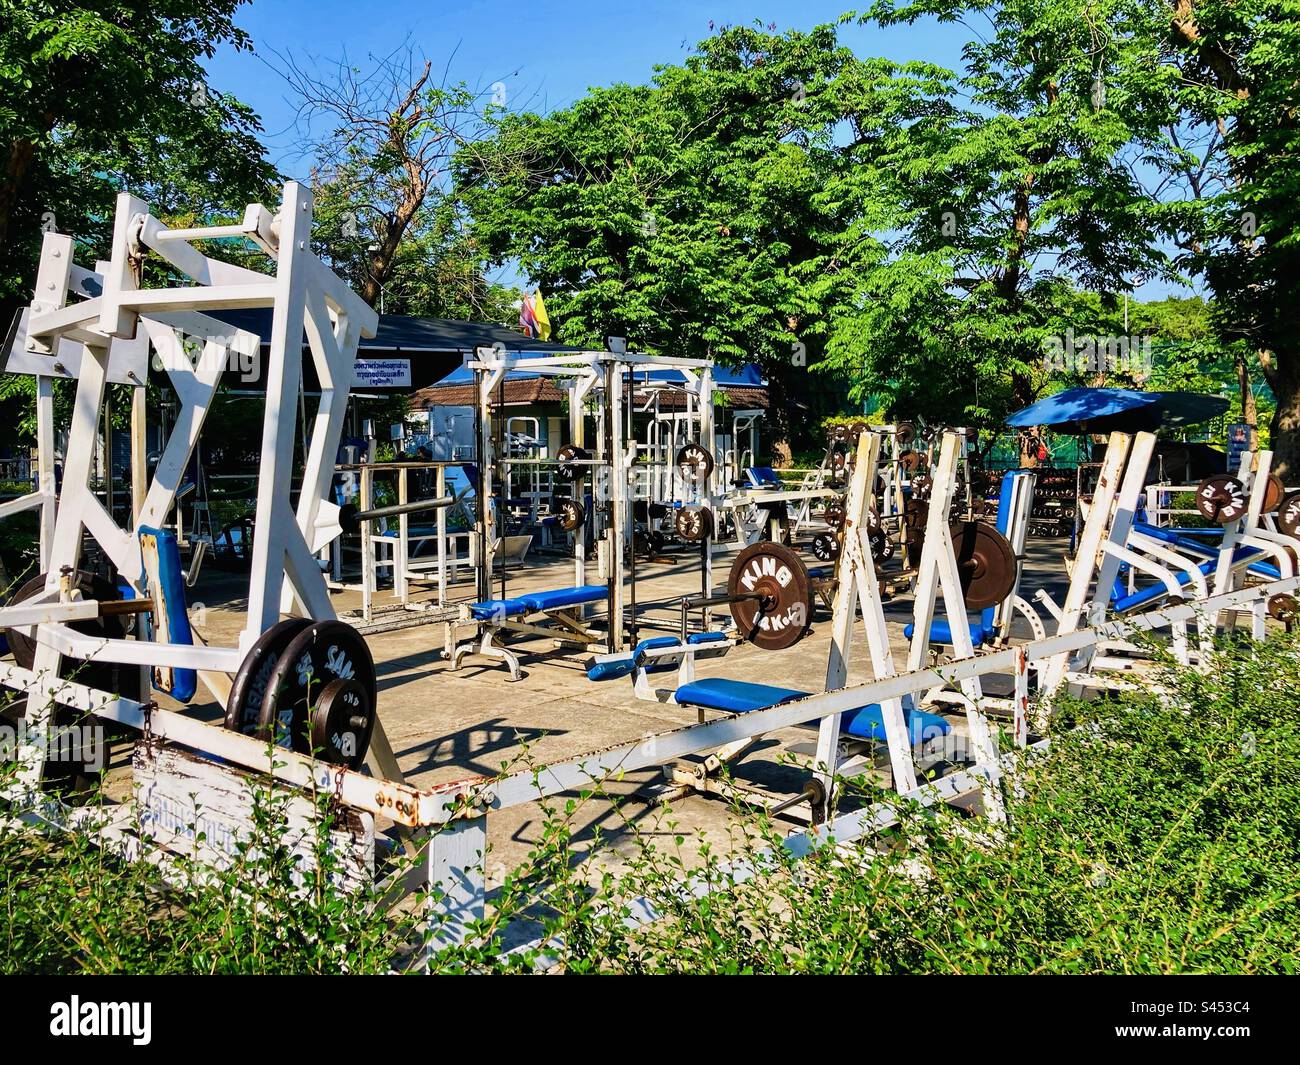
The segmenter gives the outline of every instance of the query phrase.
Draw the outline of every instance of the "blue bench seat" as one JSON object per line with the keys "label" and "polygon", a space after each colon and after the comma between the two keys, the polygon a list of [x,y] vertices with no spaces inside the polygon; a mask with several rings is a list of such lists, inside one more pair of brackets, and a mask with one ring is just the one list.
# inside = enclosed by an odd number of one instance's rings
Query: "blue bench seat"
{"label": "blue bench seat", "polygon": [[[947,619],[935,619],[931,622],[930,631],[930,643],[952,644],[952,631]],[[983,624],[972,622],[969,625],[972,645],[976,647],[982,646],[987,640],[989,633]],[[915,630],[915,624],[909,622],[904,627],[903,632],[906,639],[911,639]]]}
{"label": "blue bench seat", "polygon": [[[724,678],[706,678],[678,687],[675,700],[680,704],[738,714],[764,709],[808,697],[811,693],[805,691]],[[841,726],[841,733],[885,743],[886,737],[882,710],[878,704],[869,704],[843,714]],[[904,716],[908,729],[910,742],[914,747],[936,736],[946,735],[952,727],[940,716],[922,711],[904,710]]]}
{"label": "blue bench seat", "polygon": [[601,584],[533,592],[510,598],[489,600],[471,604],[469,610],[472,616],[479,620],[489,621],[495,618],[509,617],[542,612],[603,600],[607,594],[607,585]]}
{"label": "blue bench seat", "polygon": [[[643,639],[628,653],[593,662],[587,669],[588,680],[599,681],[618,678],[630,675],[642,664],[645,652],[651,649],[682,646],[679,638],[672,636],[662,636]],[[687,639],[687,644],[696,647],[727,640],[727,633],[720,631],[692,633]],[[674,656],[664,656],[646,663],[643,667],[647,673],[665,672],[676,668],[680,659],[674,660]]]}

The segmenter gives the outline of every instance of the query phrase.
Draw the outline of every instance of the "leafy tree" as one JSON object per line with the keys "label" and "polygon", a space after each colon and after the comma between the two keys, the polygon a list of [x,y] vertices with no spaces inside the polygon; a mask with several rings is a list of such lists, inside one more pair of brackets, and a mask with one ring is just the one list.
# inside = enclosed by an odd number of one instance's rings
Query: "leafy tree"
{"label": "leafy tree", "polygon": [[[639,351],[760,363],[770,380],[778,457],[788,458],[792,409],[816,404],[807,368],[821,359],[828,333],[827,312],[848,279],[836,258],[856,206],[827,193],[829,180],[852,163],[838,136],[847,105],[870,72],[837,41],[835,26],[823,26],[806,33],[775,34],[758,28],[728,28],[703,42],[682,66],[658,66],[650,85],[597,88],[572,106],[544,117],[526,113],[500,116],[495,137],[458,162],[462,190],[473,219],[473,232],[493,262],[516,261],[545,290],[559,340],[598,347],[608,335],[623,335]],[[799,418],[810,430],[815,418]]]}
{"label": "leafy tree", "polygon": [[241,0],[120,0],[114,3],[74,3],[63,0],[0,0],[0,308],[7,314],[28,296],[43,226],[73,233],[94,247],[111,225],[113,196],[124,188],[150,199],[159,214],[184,213],[197,217],[234,210],[268,193],[276,173],[263,159],[258,120],[246,106],[209,88],[202,64],[221,44],[247,49],[250,40],[232,21]]}

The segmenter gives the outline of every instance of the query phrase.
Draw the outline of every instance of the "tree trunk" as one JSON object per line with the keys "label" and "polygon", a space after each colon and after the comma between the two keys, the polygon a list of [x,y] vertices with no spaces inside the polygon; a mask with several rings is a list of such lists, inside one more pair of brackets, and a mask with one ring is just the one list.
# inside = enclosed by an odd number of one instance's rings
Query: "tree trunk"
{"label": "tree trunk", "polygon": [[783,374],[773,370],[768,373],[769,387],[768,391],[769,401],[767,421],[771,431],[772,464],[776,467],[788,467],[794,464],[790,438],[791,412],[789,408],[790,396],[786,381]]}
{"label": "tree trunk", "polygon": [[1300,478],[1300,352],[1277,352],[1276,375],[1271,383],[1278,402],[1270,425],[1271,437],[1270,443],[1273,453],[1273,470],[1288,486]]}
{"label": "tree trunk", "polygon": [[1242,421],[1253,429],[1258,427],[1258,416],[1256,400],[1253,391],[1248,363],[1243,352],[1236,355],[1236,367],[1241,404]]}

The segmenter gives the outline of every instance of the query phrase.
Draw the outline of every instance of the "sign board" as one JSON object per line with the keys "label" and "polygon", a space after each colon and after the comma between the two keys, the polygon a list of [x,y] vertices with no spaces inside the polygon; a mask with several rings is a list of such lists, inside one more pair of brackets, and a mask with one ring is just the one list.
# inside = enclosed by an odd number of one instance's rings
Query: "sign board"
{"label": "sign board", "polygon": [[410,388],[412,383],[410,359],[358,359],[355,364],[355,385],[361,387],[388,388]]}
{"label": "sign board", "polygon": [[1248,424],[1242,423],[1228,425],[1227,444],[1227,471],[1235,475],[1240,468],[1243,454],[1254,451],[1256,447],[1256,430]]}
{"label": "sign board", "polygon": [[[240,848],[256,844],[253,834],[255,804],[261,803],[262,819],[274,817],[281,829],[276,845],[293,856],[295,866],[305,871],[313,866],[322,841],[318,807],[305,792],[277,785],[273,789],[269,780],[233,766],[209,761],[163,742],[139,742],[135,747],[133,763],[140,832],[165,850],[218,869],[227,867],[240,858]],[[375,839],[373,814],[334,806],[334,821],[324,836],[326,848],[339,859],[333,864],[332,879],[344,889],[359,889],[373,880]]]}

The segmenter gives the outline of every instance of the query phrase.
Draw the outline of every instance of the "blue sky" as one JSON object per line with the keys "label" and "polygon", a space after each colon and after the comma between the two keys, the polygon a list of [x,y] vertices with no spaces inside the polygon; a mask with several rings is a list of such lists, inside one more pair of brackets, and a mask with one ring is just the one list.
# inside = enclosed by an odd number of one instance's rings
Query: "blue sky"
{"label": "blue sky", "polygon": [[[527,5],[490,0],[453,0],[424,4],[346,2],[342,0],[258,0],[239,9],[236,22],[252,36],[257,55],[224,49],[208,64],[212,86],[239,98],[261,114],[270,158],[287,173],[302,177],[307,167],[294,150],[293,115],[282,80],[266,64],[276,62],[275,53],[292,52],[296,59],[335,59],[345,53],[363,67],[368,54],[387,55],[409,38],[437,65],[450,62],[450,77],[485,90],[498,80],[506,84],[509,104],[543,112],[562,107],[583,95],[589,87],[648,80],[656,64],[681,62],[692,45],[710,34],[709,24],[776,23],[778,29],[805,29],[832,20],[853,7],[849,0],[741,3],[724,0],[661,0],[632,4],[591,0],[535,0]],[[883,56],[900,61],[918,59],[956,68],[968,29],[929,22],[890,28],[845,26],[840,38],[858,54]],[[1148,285],[1139,290],[1143,298],[1160,298],[1168,287]]]}

